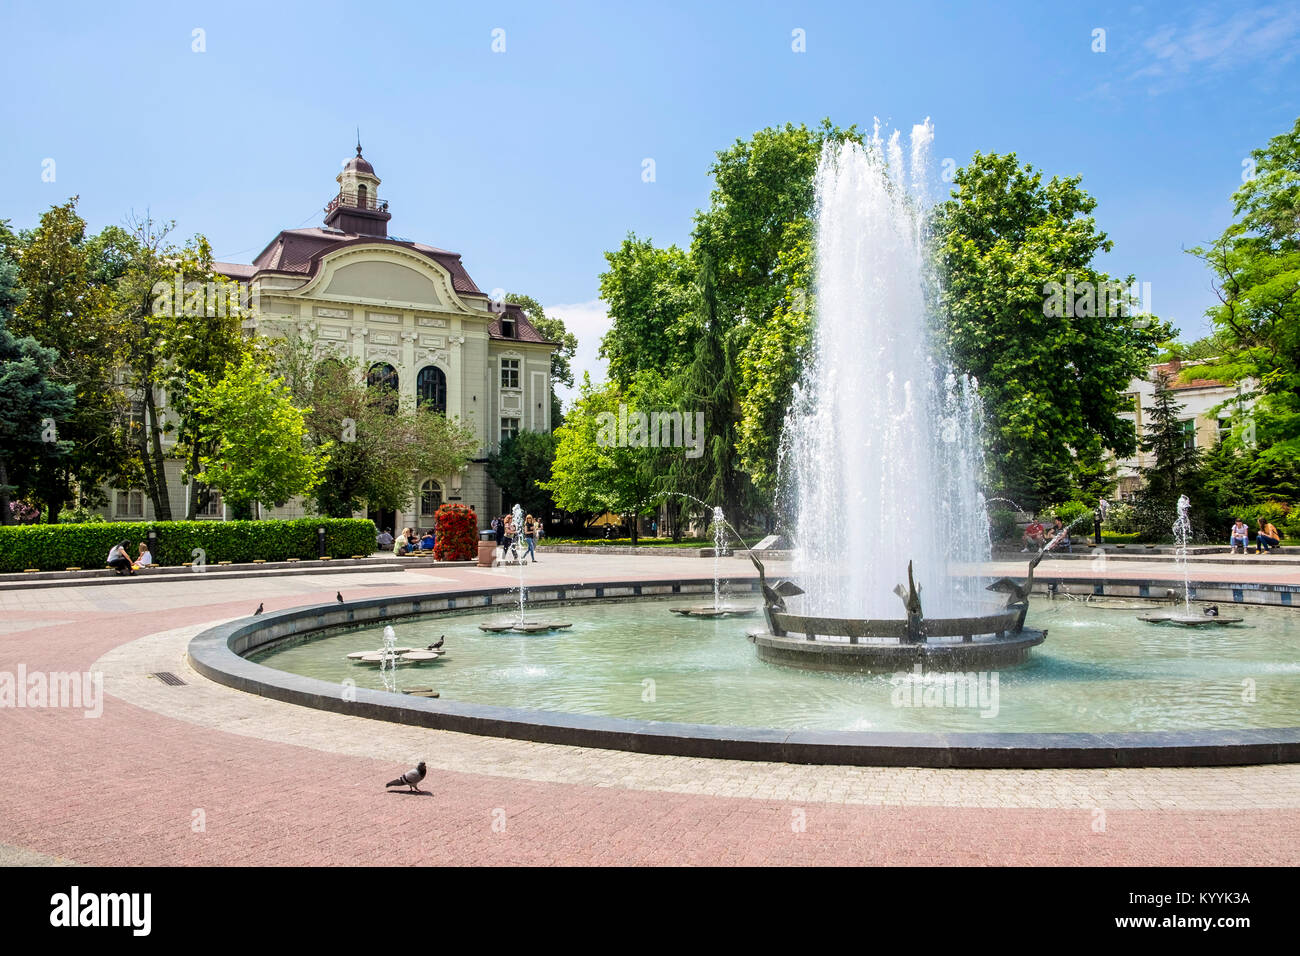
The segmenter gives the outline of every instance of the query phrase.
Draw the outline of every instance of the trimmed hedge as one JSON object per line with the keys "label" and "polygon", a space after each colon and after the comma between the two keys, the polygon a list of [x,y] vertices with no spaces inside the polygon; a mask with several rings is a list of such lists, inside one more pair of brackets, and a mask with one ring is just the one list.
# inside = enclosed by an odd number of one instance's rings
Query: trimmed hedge
{"label": "trimmed hedge", "polygon": [[318,555],[316,528],[325,527],[326,554],[337,559],[376,551],[374,523],[366,519],[306,518],[297,520],[128,522],[10,526],[0,526],[0,572],[19,572],[31,568],[62,570],[73,565],[91,570],[105,567],[105,559],[113,545],[124,539],[129,540],[132,559],[151,528],[158,534],[157,550],[152,554],[155,564],[173,566],[195,561],[194,549],[202,548],[208,565],[216,565],[219,561],[248,562],[257,559],[279,562],[288,558],[315,559]]}

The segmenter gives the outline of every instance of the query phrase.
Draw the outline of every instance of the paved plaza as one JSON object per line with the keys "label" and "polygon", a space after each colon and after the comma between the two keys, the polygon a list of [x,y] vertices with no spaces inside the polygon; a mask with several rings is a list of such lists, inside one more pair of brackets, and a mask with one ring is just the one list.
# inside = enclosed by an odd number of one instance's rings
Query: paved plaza
{"label": "paved plaza", "polygon": [[[514,571],[456,567],[229,579],[211,574],[90,586],[0,591],[0,671],[102,672],[106,697],[97,720],[69,708],[31,707],[0,710],[0,748],[7,770],[0,779],[0,865],[359,864],[1079,864],[1293,865],[1300,861],[1300,767],[1296,765],[1184,769],[1088,770],[951,770],[810,766],[644,755],[472,736],[325,713],[249,695],[202,679],[184,661],[187,640],[214,623],[250,614],[260,601],[268,611],[333,601],[335,593],[367,597],[513,583]],[[530,584],[707,576],[713,563],[693,557],[560,555],[541,552],[542,562],[528,569]],[[429,764],[425,797],[384,791],[384,783],[422,758]],[[1174,572],[1168,558],[1107,566],[1107,575],[1166,578]],[[1252,580],[1300,585],[1300,566],[1251,567]],[[1216,582],[1243,577],[1226,559],[1196,563],[1191,574]],[[748,560],[729,558],[723,573],[751,574]],[[172,687],[150,675],[171,670],[186,683]],[[1088,563],[1060,563],[1064,574],[1088,574]],[[1017,573],[1009,561],[997,573]]]}

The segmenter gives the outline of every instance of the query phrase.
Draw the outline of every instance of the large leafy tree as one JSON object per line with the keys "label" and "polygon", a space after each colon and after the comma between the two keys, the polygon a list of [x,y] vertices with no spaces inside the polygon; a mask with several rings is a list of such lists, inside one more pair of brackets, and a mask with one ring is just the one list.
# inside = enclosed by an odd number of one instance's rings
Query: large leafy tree
{"label": "large leafy tree", "polygon": [[550,492],[543,486],[550,482],[558,443],[556,432],[523,431],[501,442],[500,450],[489,455],[486,465],[487,473],[498,487],[507,503],[519,503],[526,512],[548,520],[554,508],[554,502]]}
{"label": "large leafy tree", "polygon": [[220,492],[239,511],[262,502],[281,505],[296,496],[311,494],[323,480],[333,443],[311,447],[304,415],[311,412],[295,407],[283,381],[272,374],[256,356],[249,355],[227,371],[220,381],[210,381],[203,372],[192,373],[190,400],[201,421],[199,439],[208,450],[200,454],[198,480]]}
{"label": "large leafy tree", "polygon": [[102,501],[98,487],[122,474],[126,467],[120,428],[122,398],[115,379],[117,352],[123,335],[109,302],[120,259],[114,246],[115,233],[103,238],[87,238],[85,221],[76,213],[76,197],[44,213],[36,229],[21,236],[18,281],[25,295],[14,311],[10,329],[18,337],[30,336],[45,347],[54,349],[58,357],[50,373],[55,382],[73,388],[75,408],[56,428],[61,454],[45,453],[32,460],[30,483],[33,495],[47,506],[51,523],[79,491],[83,500]]}
{"label": "large leafy tree", "polygon": [[551,420],[553,429],[558,426],[562,418],[561,403],[555,391],[556,382],[570,388],[574,383],[571,362],[576,353],[578,342],[576,335],[568,331],[562,318],[547,315],[543,307],[536,299],[524,294],[511,293],[506,296],[506,302],[519,305],[531,323],[545,339],[558,345],[551,355],[550,371],[551,389]]}
{"label": "large leafy tree", "polygon": [[60,445],[43,440],[49,435],[47,425],[67,418],[75,404],[72,385],[56,383],[51,377],[58,355],[54,349],[43,347],[33,338],[16,338],[8,329],[15,307],[21,299],[21,290],[16,286],[18,267],[0,246],[0,525],[11,522],[10,497],[19,487],[11,483],[25,463],[60,454]]}
{"label": "large leafy tree", "polygon": [[[1136,317],[1122,296],[1097,298],[1096,292],[1129,285],[1131,278],[1119,283],[1093,266],[1094,256],[1113,247],[1091,215],[1097,202],[1080,187],[1079,177],[1043,179],[1042,174],[1008,154],[978,154],[956,174],[951,198],[936,207],[933,218],[940,277],[941,336],[955,365],[978,378],[985,411],[991,471],[1000,485],[999,491],[1029,506],[1078,494],[1078,464],[1097,461],[1107,451],[1124,458],[1134,453],[1137,439],[1131,422],[1120,414],[1129,381],[1144,374],[1159,341],[1170,337],[1167,328],[1149,316]],[[1054,310],[1050,305],[1057,288],[1093,289],[1092,300],[1082,295]]]}
{"label": "large leafy tree", "polygon": [[366,385],[364,368],[357,359],[330,351],[317,352],[312,342],[298,339],[277,339],[269,345],[276,369],[296,404],[303,408],[310,447],[330,450],[321,481],[309,495],[319,513],[335,517],[350,517],[365,503],[374,508],[407,509],[415,495],[414,475],[450,476],[464,467],[478,447],[472,429],[427,407],[421,407],[391,394],[379,395]]}
{"label": "large leafy tree", "polygon": [[1242,384],[1244,399],[1253,400],[1250,427],[1236,430],[1231,446],[1255,445],[1252,472],[1262,492],[1272,495],[1292,495],[1300,478],[1300,118],[1290,130],[1271,139],[1267,146],[1252,153],[1256,173],[1233,194],[1235,220],[1211,246],[1191,250],[1211,267],[1220,304],[1208,310],[1222,348],[1215,363],[1198,368],[1196,373]]}
{"label": "large leafy tree", "polygon": [[[612,432],[609,423],[619,421],[620,405],[626,406],[626,414],[635,413],[641,407],[634,393],[622,391],[613,381],[596,387],[585,374],[579,397],[555,435],[557,446],[550,480],[540,485],[552,495],[555,505],[567,511],[610,512],[635,518],[647,513],[661,497],[655,478],[654,465],[658,450],[622,441],[615,428]],[[632,520],[632,543],[637,541],[637,522]]]}
{"label": "large leafy tree", "polygon": [[609,267],[600,276],[600,295],[607,307],[611,327],[601,341],[600,354],[607,359],[610,379],[626,387],[643,370],[663,375],[678,367],[689,358],[694,339],[692,322],[694,269],[688,255],[676,246],[657,248],[650,239],[629,234],[616,251],[604,253]]}

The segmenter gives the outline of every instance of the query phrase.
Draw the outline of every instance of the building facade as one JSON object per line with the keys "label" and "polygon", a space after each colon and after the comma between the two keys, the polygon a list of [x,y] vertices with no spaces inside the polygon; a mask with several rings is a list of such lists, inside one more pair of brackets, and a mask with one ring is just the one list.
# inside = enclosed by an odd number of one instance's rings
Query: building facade
{"label": "building facade", "polygon": [[[1243,399],[1241,386],[1185,373],[1202,362],[1182,362],[1174,361],[1151,366],[1146,377],[1132,379],[1125,395],[1129,410],[1122,415],[1134,422],[1139,441],[1148,434],[1151,409],[1155,403],[1155,382],[1160,374],[1166,374],[1176,402],[1182,406],[1181,419],[1188,446],[1207,452],[1230,430],[1229,420],[1234,406],[1248,408],[1250,403]],[[1139,469],[1152,466],[1151,456],[1139,450],[1135,456],[1117,462],[1117,496],[1119,500],[1128,500],[1140,489],[1142,481]]]}
{"label": "building facade", "polygon": [[[431,527],[435,508],[448,501],[473,506],[483,527],[502,508],[501,495],[485,471],[486,458],[507,437],[522,430],[551,430],[550,363],[555,344],[546,341],[517,306],[491,300],[473,281],[456,253],[388,234],[389,204],[378,196],[381,181],[359,147],[336,178],[337,192],[326,207],[322,227],[282,230],[250,264],[216,263],[217,272],[243,285],[254,312],[245,326],[260,335],[301,338],[316,343],[317,352],[334,351],[359,359],[373,385],[388,387],[471,426],[480,445],[470,465],[454,475],[412,475],[413,507],[399,512],[360,511],[382,528]],[[137,489],[114,490],[107,514],[111,519],[152,519],[149,497]],[[181,462],[168,462],[169,489],[173,503],[188,501],[189,488],[181,480]],[[300,517],[307,513],[299,500],[278,508],[262,508],[264,517]],[[223,518],[228,511],[215,495],[200,517]]]}

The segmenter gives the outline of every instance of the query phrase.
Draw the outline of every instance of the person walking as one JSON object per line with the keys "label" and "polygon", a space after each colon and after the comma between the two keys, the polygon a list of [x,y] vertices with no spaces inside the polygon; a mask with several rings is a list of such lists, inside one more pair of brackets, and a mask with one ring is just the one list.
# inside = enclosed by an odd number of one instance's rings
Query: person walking
{"label": "person walking", "polygon": [[1257,525],[1256,543],[1257,547],[1256,554],[1269,553],[1280,545],[1280,536],[1276,528],[1264,518],[1259,518]]}
{"label": "person walking", "polygon": [[535,552],[535,546],[537,535],[537,524],[532,515],[527,515],[524,524],[524,532],[527,551],[527,555],[531,558],[533,563],[537,563]]}

